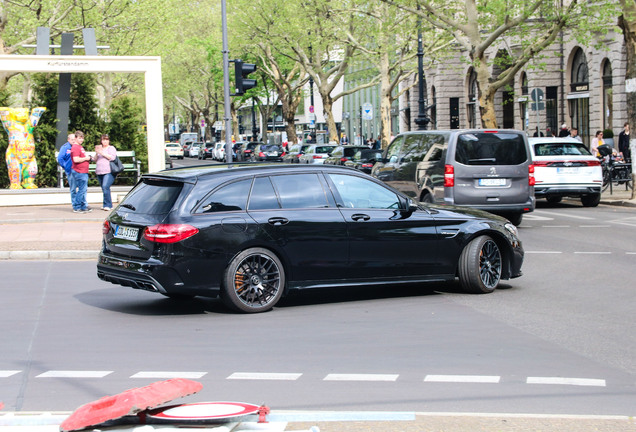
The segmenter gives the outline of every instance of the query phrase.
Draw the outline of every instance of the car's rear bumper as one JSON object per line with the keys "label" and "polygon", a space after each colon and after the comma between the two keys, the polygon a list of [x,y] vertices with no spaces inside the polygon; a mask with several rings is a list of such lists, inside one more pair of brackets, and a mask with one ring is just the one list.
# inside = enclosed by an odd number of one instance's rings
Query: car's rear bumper
{"label": "car's rear bumper", "polygon": [[532,196],[524,203],[516,203],[506,204],[502,203],[492,204],[477,203],[471,204],[461,204],[455,203],[447,198],[445,200],[446,204],[454,205],[460,207],[468,207],[485,211],[495,214],[524,213],[532,212],[535,208],[535,203],[536,201],[534,196]]}
{"label": "car's rear bumper", "polygon": [[542,198],[549,196],[577,196],[593,194],[601,194],[601,184],[573,184],[569,185],[557,184],[547,184],[545,185],[535,185],[535,197]]}

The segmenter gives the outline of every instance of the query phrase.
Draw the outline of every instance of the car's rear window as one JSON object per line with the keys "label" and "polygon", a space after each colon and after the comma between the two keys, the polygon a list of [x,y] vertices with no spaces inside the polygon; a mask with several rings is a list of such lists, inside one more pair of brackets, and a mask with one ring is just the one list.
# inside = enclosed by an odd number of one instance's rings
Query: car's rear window
{"label": "car's rear window", "polygon": [[476,132],[458,135],[455,157],[455,161],[465,165],[518,165],[527,161],[528,157],[524,140],[522,135],[515,133],[497,132],[499,133]]}
{"label": "car's rear window", "polygon": [[583,155],[588,156],[592,155],[583,143],[540,143],[538,144],[534,144],[534,154],[537,156],[571,156],[569,155],[579,156]]}
{"label": "car's rear window", "polygon": [[131,211],[147,214],[165,214],[169,213],[182,190],[183,186],[181,182],[147,179],[143,179],[136,187],[127,194],[121,205],[123,207]]}
{"label": "car's rear window", "polygon": [[261,148],[262,151],[281,151],[282,149],[283,148],[277,145],[262,145]]}
{"label": "car's rear window", "polygon": [[336,147],[332,146],[317,146],[315,149],[315,153],[331,153],[334,149]]}

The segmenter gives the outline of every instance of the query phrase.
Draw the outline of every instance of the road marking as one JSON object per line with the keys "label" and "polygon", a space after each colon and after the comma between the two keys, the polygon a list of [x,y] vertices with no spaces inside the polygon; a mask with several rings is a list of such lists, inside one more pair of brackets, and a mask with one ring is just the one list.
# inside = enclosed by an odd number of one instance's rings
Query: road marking
{"label": "road marking", "polygon": [[196,379],[201,378],[208,373],[206,372],[178,372],[156,371],[144,371],[134,374],[129,378],[141,378],[164,379],[181,378]]}
{"label": "road marking", "polygon": [[576,215],[574,215],[570,213],[565,213],[553,212],[541,210],[537,211],[535,210],[536,213],[555,216],[562,217],[567,217],[576,219],[589,220],[593,220],[596,218]]}
{"label": "road marking", "polygon": [[526,221],[533,221],[550,220],[554,220],[554,218],[548,217],[543,217],[536,214],[524,214],[523,218],[525,222]]}
{"label": "road marking", "polygon": [[528,377],[526,383],[529,384],[538,384],[561,385],[588,386],[606,387],[606,381],[603,379],[595,379],[575,378],[553,377]]}
{"label": "road marking", "polygon": [[437,382],[460,383],[500,383],[500,376],[492,376],[470,375],[427,375],[424,380],[426,382]]}
{"label": "road marking", "polygon": [[612,226],[610,225],[581,225],[578,227],[583,228],[609,228]]}
{"label": "road marking", "polygon": [[114,372],[112,371],[73,371],[51,370],[53,371],[48,371],[36,376],[36,378],[102,378]]}
{"label": "road marking", "polygon": [[236,372],[226,378],[227,379],[250,380],[297,380],[303,373],[258,373]]}
{"label": "road marking", "polygon": [[542,228],[571,228],[571,226],[569,225],[543,225]]}
{"label": "road marking", "polygon": [[575,251],[574,254],[595,254],[604,255],[608,255],[612,254],[612,252],[606,251]]}
{"label": "road marking", "polygon": [[560,254],[563,252],[559,251],[525,251],[525,254]]}
{"label": "road marking", "polygon": [[21,372],[20,370],[0,370],[0,377],[5,378],[15,375]]}
{"label": "road marking", "polygon": [[398,374],[329,374],[322,380],[327,381],[396,381],[399,376]]}

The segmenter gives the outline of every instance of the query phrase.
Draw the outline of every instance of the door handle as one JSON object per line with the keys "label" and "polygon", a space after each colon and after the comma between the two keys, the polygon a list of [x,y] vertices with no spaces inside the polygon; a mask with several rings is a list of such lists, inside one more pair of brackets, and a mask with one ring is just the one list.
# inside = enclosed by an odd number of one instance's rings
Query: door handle
{"label": "door handle", "polygon": [[371,217],[365,214],[353,214],[351,217],[352,220],[356,221],[360,221],[360,220],[364,221],[368,221],[370,218]]}
{"label": "door handle", "polygon": [[268,223],[272,225],[286,225],[289,221],[288,219],[281,217],[273,217],[269,219],[268,218]]}

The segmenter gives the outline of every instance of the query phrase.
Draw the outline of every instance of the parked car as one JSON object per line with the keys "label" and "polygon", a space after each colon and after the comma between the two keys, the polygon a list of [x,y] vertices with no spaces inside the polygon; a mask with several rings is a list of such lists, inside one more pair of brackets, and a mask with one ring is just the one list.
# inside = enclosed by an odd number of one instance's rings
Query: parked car
{"label": "parked car", "polygon": [[213,152],[215,145],[215,143],[211,142],[206,142],[201,148],[199,152],[198,158],[204,160],[209,158],[212,159],[213,157]]}
{"label": "parked car", "polygon": [[283,158],[283,162],[288,163],[299,163],[299,158],[306,150],[311,144],[297,144],[291,146],[288,151]]}
{"label": "parked car", "polygon": [[299,163],[304,164],[323,164],[325,160],[335,148],[337,146],[333,145],[313,144],[306,149],[305,153],[299,156]]}
{"label": "parked car", "polygon": [[245,161],[254,160],[254,149],[259,145],[264,144],[261,142],[249,142],[245,145],[243,153],[244,156],[243,160]]}
{"label": "parked car", "polygon": [[174,157],[179,159],[183,159],[184,158],[184,154],[183,149],[179,143],[166,142],[165,145],[166,150],[170,157]]}
{"label": "parked car", "polygon": [[515,227],[503,218],[472,209],[420,204],[378,180],[356,170],[340,166],[283,164],[215,164],[146,174],[104,221],[102,246],[97,265],[97,276],[104,281],[158,293],[175,299],[195,296],[220,297],[227,306],[242,312],[261,312],[271,309],[288,291],[316,287],[379,284],[413,283],[459,279],[464,291],[474,293],[491,293],[502,280],[520,276],[524,252]]}
{"label": "parked car", "polygon": [[602,175],[602,169],[599,159],[592,155],[584,144],[573,138],[528,138],[533,159],[535,184],[535,198],[544,198],[551,203],[559,203],[563,197],[574,197],[579,198],[585,207],[593,207],[598,205],[601,199]]}
{"label": "parked car", "polygon": [[225,161],[225,145],[226,145],[224,141],[220,141],[216,143],[213,151],[214,159],[218,161]]}
{"label": "parked car", "polygon": [[284,151],[282,146],[271,144],[261,144],[256,146],[254,150],[254,160],[259,161],[273,161],[282,162],[283,158]]}
{"label": "parked car", "polygon": [[343,165],[357,169],[368,174],[370,174],[374,165],[378,161],[382,159],[382,150],[368,149],[369,148],[360,151],[360,158],[357,160],[346,161]]}
{"label": "parked car", "polygon": [[202,147],[204,144],[201,142],[196,142],[192,144],[189,150],[189,156],[193,158],[194,157],[198,157]]}
{"label": "parked car", "polygon": [[347,145],[345,146],[339,146],[335,147],[328,157],[324,161],[325,164],[340,165],[344,165],[348,161],[360,160],[362,150],[367,150],[370,148],[367,146],[363,146]]}
{"label": "parked car", "polygon": [[534,184],[534,170],[526,132],[513,130],[442,130],[411,132],[398,135],[385,150],[382,161],[375,164],[372,175],[419,201],[441,203],[471,207],[505,216],[516,225],[520,224],[524,214],[535,209]]}

